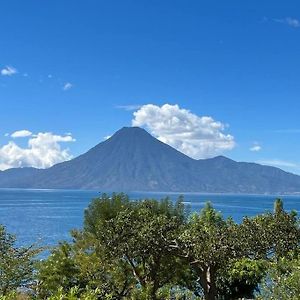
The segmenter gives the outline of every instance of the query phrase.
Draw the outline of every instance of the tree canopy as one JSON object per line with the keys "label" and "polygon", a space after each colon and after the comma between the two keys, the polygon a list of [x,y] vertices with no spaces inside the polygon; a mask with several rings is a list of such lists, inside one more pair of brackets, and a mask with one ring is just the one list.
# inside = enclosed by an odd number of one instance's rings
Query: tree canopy
{"label": "tree canopy", "polygon": [[[159,201],[153,199],[133,200],[124,194],[103,194],[100,198],[94,199],[86,210],[83,229],[72,232],[72,242],[62,242],[52,250],[48,258],[35,265],[35,283],[34,294],[37,299],[137,299],[141,300],[176,299],[195,299],[218,300],[237,299],[245,297],[252,298],[261,293],[268,295],[279,292],[273,288],[264,286],[265,282],[277,282],[278,275],[282,274],[288,278],[290,274],[294,274],[290,283],[287,279],[281,291],[289,289],[296,290],[297,268],[293,268],[293,264],[297,265],[300,239],[299,222],[296,212],[285,212],[282,200],[275,200],[274,211],[261,214],[251,218],[245,217],[241,223],[236,223],[230,218],[226,219],[208,202],[201,211],[190,214],[180,197],[176,203],[165,197]],[[0,276],[8,280],[1,280],[0,287],[3,295],[32,280],[33,276],[34,252],[31,248],[17,248],[13,246],[15,241],[14,237],[6,233],[2,226],[1,244]],[[287,269],[281,267],[284,261],[288,261],[291,266]]]}

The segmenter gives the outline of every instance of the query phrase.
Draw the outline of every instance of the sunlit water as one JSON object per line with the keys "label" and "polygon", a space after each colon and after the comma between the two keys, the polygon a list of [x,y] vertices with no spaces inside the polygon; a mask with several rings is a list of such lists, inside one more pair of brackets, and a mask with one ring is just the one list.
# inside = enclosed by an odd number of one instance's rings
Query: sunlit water
{"label": "sunlit water", "polygon": [[[98,191],[43,190],[1,189],[0,190],[0,223],[6,226],[8,232],[17,235],[19,245],[26,245],[37,242],[41,245],[55,245],[58,241],[63,240],[70,239],[69,230],[82,227],[84,210],[89,204],[92,199],[100,195]],[[254,195],[202,194],[190,193],[184,195],[184,202],[189,205],[191,211],[198,211],[202,208],[206,201],[211,201],[214,207],[226,217],[232,216],[236,222],[240,222],[244,216],[252,216],[272,209],[274,200],[278,196],[262,195]],[[151,198],[159,199],[168,196],[172,199],[176,200],[179,194],[153,193],[137,193],[128,193],[132,199]],[[284,207],[288,210],[293,209],[300,212],[300,196],[282,196],[284,203]]]}

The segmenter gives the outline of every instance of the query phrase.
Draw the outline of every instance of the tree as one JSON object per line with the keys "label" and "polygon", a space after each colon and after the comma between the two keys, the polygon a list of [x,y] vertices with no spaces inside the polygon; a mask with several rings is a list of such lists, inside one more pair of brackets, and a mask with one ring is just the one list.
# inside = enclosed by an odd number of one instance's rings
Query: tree
{"label": "tree", "polygon": [[275,202],[273,213],[267,213],[250,218],[245,218],[241,224],[235,223],[231,218],[225,219],[209,203],[199,212],[188,216],[181,199],[175,204],[167,198],[160,201],[149,199],[131,202],[126,194],[114,194],[110,196],[103,194],[100,198],[94,199],[85,212],[85,219],[83,231],[72,231],[73,242],[61,244],[53,250],[49,258],[39,266],[39,296],[44,297],[74,297],[82,297],[92,294],[101,299],[127,299],[152,300],[174,298],[185,299],[191,290],[196,297],[203,297],[207,300],[224,300],[253,297],[269,265],[281,261],[283,257],[287,259],[297,258],[299,243],[299,228],[296,214],[285,212],[281,199]]}
{"label": "tree", "polygon": [[37,273],[38,285],[36,291],[40,299],[59,297],[60,294],[64,295],[68,294],[71,290],[78,296],[83,299],[86,294],[92,291],[97,291],[97,295],[102,299],[111,299],[121,299],[127,296],[131,282],[129,271],[124,264],[117,262],[116,259],[106,259],[105,255],[99,251],[99,248],[95,251],[95,242],[86,236],[83,237],[82,232],[74,231],[72,234],[74,240],[73,244],[64,242],[53,249],[51,255],[44,261],[38,264],[38,275]]}
{"label": "tree", "polygon": [[198,283],[198,289],[194,291],[197,296],[203,294],[204,298],[208,300],[212,300],[217,299],[219,293],[217,285],[218,277],[222,269],[229,264],[230,260],[238,257],[238,243],[237,226],[231,219],[225,220],[222,218],[221,214],[214,210],[210,203],[207,203],[199,214],[193,214],[188,222],[186,227],[174,244],[174,250],[176,250],[179,256],[184,257],[188,262],[192,271],[196,276],[196,287]]}
{"label": "tree", "polygon": [[268,212],[251,218],[245,217],[241,225],[241,234],[244,245],[248,245],[248,251],[247,256],[258,259],[277,260],[280,258],[292,255],[293,256],[297,256],[300,242],[300,237],[299,222],[295,211],[287,212],[283,209],[283,202],[279,199],[277,199],[274,204],[274,212],[272,213]]}
{"label": "tree", "polygon": [[41,249],[35,248],[34,246],[26,247],[21,247],[19,248],[15,246],[16,238],[12,235],[6,232],[5,227],[0,225],[0,295],[6,295],[17,288],[22,286],[24,287],[32,283],[33,279],[34,263],[34,257],[39,253]]}
{"label": "tree", "polygon": [[114,194],[110,197],[104,193],[100,198],[93,201],[85,212],[84,230],[80,231],[73,231],[73,244],[61,244],[58,248],[54,249],[51,256],[44,262],[40,266],[38,278],[40,283],[40,295],[48,291],[48,296],[54,295],[59,285],[64,292],[76,287],[79,293],[83,293],[86,287],[100,290],[103,300],[108,294],[115,299],[157,299],[165,298],[166,289],[180,283],[189,271],[188,267],[181,258],[172,255],[170,245],[184,225],[186,216],[181,200],[174,205],[168,198],[158,201],[149,199],[141,201],[130,201],[125,194]]}
{"label": "tree", "polygon": [[[97,225],[92,218],[86,219],[85,227],[88,232],[94,235],[98,243],[103,247],[105,254],[112,259],[117,257],[119,261],[125,263],[131,271],[131,275],[135,278],[135,282],[134,286],[137,299],[157,299],[157,294],[158,290],[175,279],[177,272],[181,272],[183,268],[179,267],[182,263],[181,258],[172,257],[170,253],[170,247],[171,241],[175,239],[185,219],[183,206],[180,201],[174,206],[170,199],[165,199],[159,202],[154,200],[146,200],[135,202],[127,203],[126,199],[123,205],[118,204],[121,209],[112,217],[101,219],[101,215],[96,212],[97,209],[107,205],[107,199],[99,199],[92,204],[87,213],[88,216],[95,215],[100,215],[97,219]],[[109,206],[115,207],[115,202],[120,199],[116,196],[112,198]],[[137,285],[141,288],[136,290]]]}
{"label": "tree", "polygon": [[[183,269],[181,265],[183,261],[179,258],[173,257],[170,253],[170,245],[172,240],[174,240],[185,220],[184,208],[181,201],[174,205],[168,198],[161,201],[147,200],[132,202],[128,203],[127,198],[121,195],[113,195],[111,199],[104,197],[94,201],[86,213],[85,226],[85,232],[94,236],[96,245],[102,249],[104,249],[105,255],[112,259],[118,258],[120,263],[125,264],[130,270],[131,275],[135,278],[135,282],[132,288],[135,289],[134,294],[137,299],[157,299],[157,291],[174,280]],[[119,208],[110,213],[103,212],[108,207]],[[99,217],[90,217],[95,215]],[[98,213],[101,209],[102,213]],[[137,291],[136,287],[140,287]]]}
{"label": "tree", "polygon": [[[265,273],[266,265],[257,253],[261,248],[265,249],[256,238],[265,230],[263,227],[247,226],[244,224],[237,224],[230,218],[225,220],[220,213],[215,210],[210,203],[206,203],[205,207],[200,212],[200,214],[194,213],[190,218],[183,231],[175,241],[173,247],[177,255],[186,259],[194,276],[194,282],[191,277],[186,286],[194,291],[197,296],[202,295],[206,300],[225,299],[234,299],[253,296],[255,291],[258,289],[258,285]],[[253,225],[252,219],[246,219],[247,224]],[[258,244],[248,244],[249,239],[252,241],[256,240]],[[269,246],[270,239],[267,245]]]}
{"label": "tree", "polygon": [[295,259],[291,260],[286,258],[281,258],[276,262],[271,263],[266,277],[265,278],[261,288],[261,294],[259,299],[270,300],[276,299],[287,300],[300,300],[300,259]]}
{"label": "tree", "polygon": [[255,299],[255,293],[259,292],[258,284],[262,281],[266,273],[268,265],[265,260],[258,260],[247,258],[240,258],[242,259],[233,260],[223,269],[220,270],[217,285],[219,289],[219,294],[222,295],[221,299],[225,300],[240,299]]}
{"label": "tree", "polygon": [[36,290],[39,296],[43,298],[50,296],[56,292],[60,286],[63,292],[69,291],[73,287],[81,285],[85,286],[85,283],[80,282],[80,271],[81,271],[75,263],[73,250],[71,245],[66,242],[62,242],[56,247],[52,250],[50,256],[45,260],[40,262],[37,266],[39,271],[37,275],[38,283]]}

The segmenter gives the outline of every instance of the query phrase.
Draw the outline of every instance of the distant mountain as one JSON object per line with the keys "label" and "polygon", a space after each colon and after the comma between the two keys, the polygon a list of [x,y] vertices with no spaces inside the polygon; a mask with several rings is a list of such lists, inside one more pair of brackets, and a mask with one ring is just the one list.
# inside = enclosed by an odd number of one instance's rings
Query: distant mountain
{"label": "distant mountain", "polygon": [[293,193],[300,192],[300,176],[285,172],[277,168],[251,163],[237,162],[222,156],[209,159],[195,160],[156,139],[143,129],[136,127],[124,127],[115,133],[112,137],[96,146],[84,154],[69,161],[58,164],[45,170],[30,168],[11,169],[0,172],[0,187],[11,188],[44,188],[67,189],[97,189],[103,191],[157,191],[190,192],[264,193]]}

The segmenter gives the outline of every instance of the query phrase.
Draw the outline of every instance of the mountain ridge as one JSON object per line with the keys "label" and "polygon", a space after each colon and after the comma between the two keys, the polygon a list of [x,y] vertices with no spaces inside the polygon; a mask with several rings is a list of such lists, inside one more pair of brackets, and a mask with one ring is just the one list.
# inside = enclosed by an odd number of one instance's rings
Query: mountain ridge
{"label": "mountain ridge", "polygon": [[191,158],[168,145],[158,140],[142,128],[136,127],[123,127],[108,139],[98,144],[83,154],[71,160],[57,164],[47,169],[23,168],[10,169],[0,172],[0,188],[42,188],[73,189],[96,189],[106,191],[154,191],[177,192],[204,192],[261,194],[266,193],[300,193],[300,176],[290,173],[274,167],[245,162],[237,162],[224,156],[218,156],[213,158],[196,160]]}

